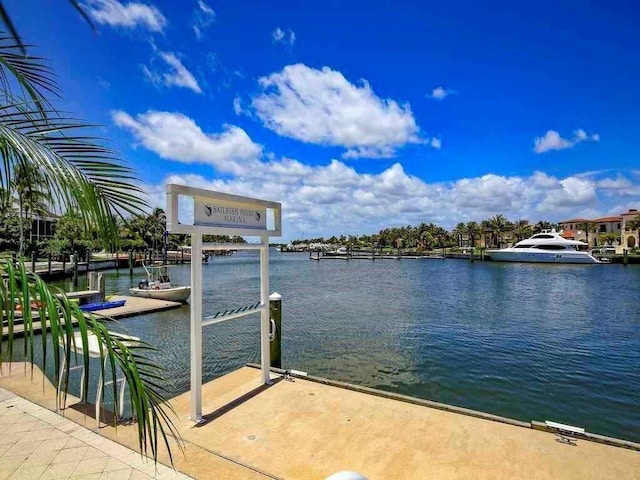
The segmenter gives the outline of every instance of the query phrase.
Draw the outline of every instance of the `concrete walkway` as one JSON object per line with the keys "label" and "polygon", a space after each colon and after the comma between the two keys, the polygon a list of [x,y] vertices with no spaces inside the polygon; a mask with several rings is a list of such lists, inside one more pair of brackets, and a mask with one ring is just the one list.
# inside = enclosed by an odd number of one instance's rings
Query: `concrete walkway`
{"label": "concrete walkway", "polygon": [[67,419],[18,396],[6,390],[0,388],[0,467],[0,480],[10,479],[27,480],[68,479],[99,480],[148,480],[154,478],[166,480],[178,480],[191,478],[162,465],[143,460],[140,454],[99,435]]}

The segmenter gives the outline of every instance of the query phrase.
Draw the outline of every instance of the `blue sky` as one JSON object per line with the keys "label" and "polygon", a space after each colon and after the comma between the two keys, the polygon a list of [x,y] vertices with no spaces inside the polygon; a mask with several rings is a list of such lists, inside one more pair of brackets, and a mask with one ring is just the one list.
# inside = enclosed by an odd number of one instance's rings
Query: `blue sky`
{"label": "blue sky", "polygon": [[631,1],[479,2],[352,1],[86,0],[82,4],[97,26],[95,34],[65,0],[7,0],[6,4],[26,41],[39,47],[34,51],[50,60],[65,94],[63,108],[104,126],[102,133],[138,172],[153,205],[164,205],[164,184],[169,181],[283,202],[285,238],[346,233],[374,233],[382,227],[432,221],[450,228],[459,221],[480,220],[501,212],[511,219],[554,220],[578,216],[594,217],[620,213],[640,205],[640,88],[640,14]]}

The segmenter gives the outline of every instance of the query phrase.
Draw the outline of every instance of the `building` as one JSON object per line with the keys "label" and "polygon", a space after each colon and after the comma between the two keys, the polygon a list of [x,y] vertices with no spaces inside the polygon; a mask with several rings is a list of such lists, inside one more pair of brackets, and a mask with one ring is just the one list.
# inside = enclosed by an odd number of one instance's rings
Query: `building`
{"label": "building", "polygon": [[[638,213],[637,209],[630,209],[629,211],[618,216],[611,216],[593,219],[575,218],[559,222],[559,226],[562,231],[562,236],[566,238],[587,242],[587,237],[590,246],[594,246],[604,243],[600,240],[600,236],[604,234],[616,234],[617,240],[612,244],[626,248],[634,248],[638,246],[638,231],[632,231],[626,226],[626,222],[632,220]],[[593,229],[588,232],[585,229],[585,223],[591,224]]]}
{"label": "building", "polygon": [[621,215],[621,243],[624,247],[628,249],[637,248],[640,246],[640,232],[637,230],[632,230],[627,224],[636,217],[640,214],[637,209],[629,209],[629,211]]}

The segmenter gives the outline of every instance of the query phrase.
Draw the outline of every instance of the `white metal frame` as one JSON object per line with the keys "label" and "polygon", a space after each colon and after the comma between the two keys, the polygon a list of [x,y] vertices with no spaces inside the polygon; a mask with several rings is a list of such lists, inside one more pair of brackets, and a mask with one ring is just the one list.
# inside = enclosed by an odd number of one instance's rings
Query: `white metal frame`
{"label": "white metal frame", "polygon": [[[190,374],[191,394],[190,419],[197,423],[202,422],[202,330],[204,326],[260,312],[261,316],[261,380],[264,385],[270,383],[269,308],[269,271],[268,258],[269,236],[281,236],[281,203],[267,201],[173,184],[168,184],[166,188],[167,198],[166,213],[168,233],[191,234],[191,290],[190,353],[191,363]],[[216,235],[260,236],[260,244],[217,244],[207,245],[208,250],[232,249],[237,250],[260,250],[260,266],[261,290],[259,307],[218,317],[202,317],[202,264],[201,260],[203,247],[202,238],[203,234]],[[179,196],[194,198],[194,206],[197,199],[249,208],[272,209],[274,216],[274,224],[272,229],[263,229],[181,224],[179,220]]]}

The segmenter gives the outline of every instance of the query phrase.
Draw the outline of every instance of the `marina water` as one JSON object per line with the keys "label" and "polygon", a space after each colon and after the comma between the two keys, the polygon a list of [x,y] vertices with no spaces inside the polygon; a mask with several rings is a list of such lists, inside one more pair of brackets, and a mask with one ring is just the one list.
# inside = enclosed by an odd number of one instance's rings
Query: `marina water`
{"label": "marina water", "polygon": [[[308,255],[270,251],[270,289],[283,295],[283,366],[334,379],[524,420],[553,420],[585,427],[589,431],[640,442],[640,267],[616,265],[548,265],[441,260],[309,261]],[[178,309],[120,320],[121,328],[159,347],[158,360],[166,367],[173,395],[189,390],[189,305]],[[259,260],[255,251],[213,258],[203,266],[204,315],[255,303],[259,298]],[[203,369],[205,382],[250,362],[259,362],[259,314],[204,328]],[[144,276],[141,268],[131,278],[127,269],[105,273],[107,292],[124,294]],[[177,266],[170,271],[173,284],[190,284],[190,265]]]}

